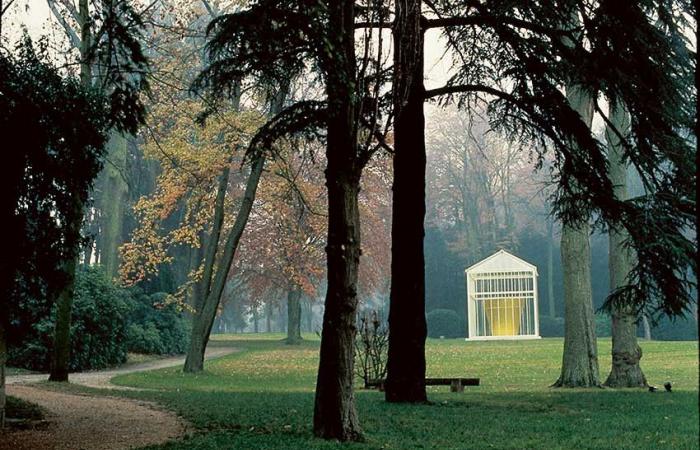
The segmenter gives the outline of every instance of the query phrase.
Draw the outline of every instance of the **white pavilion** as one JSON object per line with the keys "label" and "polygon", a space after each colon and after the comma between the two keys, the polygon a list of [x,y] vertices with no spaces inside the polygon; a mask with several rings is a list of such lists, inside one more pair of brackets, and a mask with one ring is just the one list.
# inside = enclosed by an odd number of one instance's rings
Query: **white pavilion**
{"label": "white pavilion", "polygon": [[475,264],[465,270],[467,289],[468,340],[531,339],[539,339],[538,301],[537,282],[538,272],[535,266],[503,250],[499,251]]}

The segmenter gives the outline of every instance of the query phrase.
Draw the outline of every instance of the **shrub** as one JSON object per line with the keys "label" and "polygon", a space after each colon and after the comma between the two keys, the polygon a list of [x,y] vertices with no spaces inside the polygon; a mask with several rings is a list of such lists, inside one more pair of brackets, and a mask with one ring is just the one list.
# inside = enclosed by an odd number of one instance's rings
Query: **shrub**
{"label": "shrub", "polygon": [[464,337],[465,333],[461,326],[461,321],[459,316],[455,311],[447,309],[436,309],[431,311],[427,314],[428,336],[433,338],[443,336],[447,338],[451,338]]}
{"label": "shrub", "polygon": [[543,337],[564,337],[564,319],[561,317],[557,317],[553,318],[548,316],[539,316],[540,324],[539,322],[540,335]]}
{"label": "shrub", "polygon": [[178,311],[175,305],[165,303],[166,293],[156,293],[149,296],[135,289],[132,293],[132,306],[128,318],[127,340],[129,351],[137,353],[156,354],[180,354],[186,351],[189,339],[189,323],[182,313]]}
{"label": "shrub", "polygon": [[362,379],[367,389],[371,380],[377,380],[386,378],[387,368],[388,334],[388,328],[386,323],[377,311],[366,311],[358,315],[358,331],[355,339],[354,354],[356,375]]}
{"label": "shrub", "polygon": [[595,322],[596,336],[597,338],[604,337],[610,337],[612,332],[612,321],[611,317],[607,313],[599,312],[596,313],[594,318]]}
{"label": "shrub", "polygon": [[[548,316],[540,316],[540,335],[543,337],[563,337],[565,334],[565,329],[564,318],[560,317],[552,318]],[[611,334],[611,319],[607,314],[601,313],[596,313],[594,316],[596,335],[596,337],[609,337]]]}
{"label": "shrub", "polygon": [[[100,369],[120,364],[125,362],[127,353],[126,338],[126,316],[129,309],[128,294],[114,285],[98,266],[80,266],[76,272],[76,276],[71,321],[71,356],[69,369],[73,371]],[[48,371],[50,367],[51,351],[53,340],[55,307],[45,316],[37,319],[22,346],[10,350],[10,358],[8,365],[34,370]]]}

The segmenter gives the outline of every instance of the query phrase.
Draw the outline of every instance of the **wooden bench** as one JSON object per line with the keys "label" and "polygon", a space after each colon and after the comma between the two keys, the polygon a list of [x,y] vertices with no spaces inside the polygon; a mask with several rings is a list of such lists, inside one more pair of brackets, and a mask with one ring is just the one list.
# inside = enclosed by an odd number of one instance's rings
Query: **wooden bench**
{"label": "wooden bench", "polygon": [[[428,386],[450,386],[451,392],[463,392],[465,386],[480,386],[480,378],[426,378],[424,383]],[[378,388],[380,391],[384,391],[384,387],[386,380],[382,379],[377,380],[370,380],[365,384],[365,388]]]}

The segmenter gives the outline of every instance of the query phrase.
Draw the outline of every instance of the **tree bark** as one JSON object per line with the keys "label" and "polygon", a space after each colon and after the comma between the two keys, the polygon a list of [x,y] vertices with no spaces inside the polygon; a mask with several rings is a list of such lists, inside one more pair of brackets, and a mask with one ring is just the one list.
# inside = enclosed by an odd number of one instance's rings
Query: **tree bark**
{"label": "tree bark", "polygon": [[56,310],[53,345],[49,381],[67,382],[69,375],[71,340],[70,334],[72,306],[74,293],[76,268],[79,256],[79,241],[82,222],[83,203],[77,198],[73,198],[73,206],[72,223],[66,223],[67,241],[76,243],[72,253],[62,263],[62,272],[64,284],[58,292],[55,298]]}
{"label": "tree bark", "polygon": [[597,342],[595,332],[594,314],[591,295],[589,225],[585,223],[574,226],[565,223],[562,228],[561,250],[564,275],[565,323],[565,334],[563,360],[561,374],[554,387],[592,387],[600,385],[597,352]]}
{"label": "tree bark", "polygon": [[[337,161],[331,162],[329,157],[327,174],[329,218],[328,241],[327,247],[328,283],[324,315],[314,414],[314,433],[320,437],[345,441],[359,439],[361,435],[355,407],[353,387],[354,365],[354,343],[356,327],[357,290],[356,286],[360,252],[360,230],[358,201],[359,177],[347,179]],[[340,142],[335,138],[334,152],[342,145],[353,146],[352,141]],[[329,145],[331,138],[331,127],[329,127]]]}
{"label": "tree bark", "polygon": [[199,372],[203,370],[204,355],[221,297],[226,283],[227,275],[229,271],[253,204],[265,161],[265,157],[261,155],[254,159],[247,182],[245,193],[234,224],[230,231],[214,278],[211,285],[211,289],[195,316],[191,334],[190,344],[183,371],[190,373]]}
{"label": "tree bark", "polygon": [[393,188],[391,290],[390,294],[388,368],[385,390],[385,399],[390,402],[425,402],[427,398],[425,386],[425,341],[427,334],[425,315],[424,252],[423,248],[425,205],[425,170],[426,164],[425,137],[423,67],[424,40],[421,25],[421,0],[405,0],[396,2],[396,13],[394,24],[394,173]]}
{"label": "tree bark", "polygon": [[301,330],[301,290],[296,286],[291,286],[288,292],[287,303],[287,313],[288,319],[286,344],[291,345],[297,345],[302,341]]}
{"label": "tree bark", "polygon": [[223,225],[224,217],[225,198],[229,181],[230,169],[228,164],[224,169],[220,177],[215,204],[215,211],[211,233],[206,241],[206,247],[204,255],[204,267],[202,279],[195,288],[195,296],[194,307],[198,313],[202,308],[206,298],[210,292],[217,250],[220,240],[221,229]]}
{"label": "tree bark", "polygon": [[[561,374],[554,387],[587,387],[600,386],[594,315],[592,300],[591,272],[590,233],[589,217],[585,217],[575,222],[563,222],[562,227],[561,246],[564,292],[565,339]],[[570,83],[566,88],[567,99],[572,109],[578,112],[582,121],[590,128],[592,123],[594,108],[594,99],[577,85]],[[580,21],[577,13],[573,12],[567,26],[576,27]],[[565,37],[562,44],[572,47],[576,44],[569,37]],[[579,190],[586,187],[576,186]]]}
{"label": "tree bark", "polygon": [[[564,284],[565,315],[565,333],[564,350],[561,374],[554,387],[587,387],[600,386],[594,315],[592,300],[591,278],[590,227],[587,217],[576,223],[564,223],[562,227],[561,248]],[[571,107],[579,113],[583,121],[590,128],[593,115],[593,98],[576,86],[567,86],[567,97]]]}
{"label": "tree bark", "polygon": [[326,2],[329,20],[325,34],[321,65],[326,77],[326,90],[328,102],[326,183],[328,192],[327,287],[313,420],[314,434],[318,437],[343,441],[361,440],[362,436],[356,411],[353,387],[354,369],[354,342],[356,331],[357,286],[361,239],[358,197],[360,188],[361,164],[358,153],[356,71],[355,59],[354,0],[337,0]]}
{"label": "tree bark", "polygon": [[[629,307],[613,307],[612,314],[612,368],[604,385],[611,387],[646,387],[647,383],[645,376],[640,366],[642,352],[637,339],[637,318],[633,310]],[[624,229],[611,229],[609,233],[609,259],[610,289],[614,290],[626,284],[626,279],[633,266],[633,252],[624,246],[623,242],[627,236]],[[609,175],[614,188],[614,194],[619,200],[627,200],[627,167],[623,160],[623,144],[611,128],[605,129],[608,145]],[[629,134],[630,122],[628,114],[622,105],[610,105],[610,120],[617,130],[624,135]]]}
{"label": "tree bark", "polygon": [[6,394],[6,388],[5,383],[6,379],[6,375],[5,371],[7,358],[7,350],[5,330],[3,325],[0,321],[0,429],[4,428],[5,420]]}
{"label": "tree bark", "polygon": [[74,290],[74,282],[76,267],[76,261],[73,259],[64,262],[64,272],[71,280],[62,290],[58,296],[56,303],[56,311],[53,349],[49,381],[63,382],[68,381],[69,372],[71,340],[70,337],[71,315],[72,305]]}

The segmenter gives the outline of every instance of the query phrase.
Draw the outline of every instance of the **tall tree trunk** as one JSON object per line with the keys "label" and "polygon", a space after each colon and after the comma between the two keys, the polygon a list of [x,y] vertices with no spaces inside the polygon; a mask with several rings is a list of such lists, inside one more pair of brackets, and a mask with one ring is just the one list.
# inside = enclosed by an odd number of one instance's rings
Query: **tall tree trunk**
{"label": "tall tree trunk", "polygon": [[229,271],[253,204],[265,161],[265,157],[261,155],[254,159],[247,182],[245,193],[234,224],[230,231],[209,292],[195,316],[191,333],[190,344],[184,367],[184,372],[199,372],[203,370],[204,354]]}
{"label": "tall tree trunk", "polygon": [[[611,387],[643,387],[648,384],[640,366],[642,352],[637,339],[637,318],[633,310],[627,306],[612,308],[612,368],[604,385]],[[633,252],[624,246],[623,242],[627,236],[624,229],[611,229],[609,233],[609,259],[610,289],[614,290],[626,284],[626,280],[633,266]],[[609,176],[614,187],[614,195],[621,200],[626,200],[628,196],[627,191],[627,167],[623,159],[623,144],[613,130],[609,126],[606,130],[606,139],[608,143]],[[610,105],[610,119],[616,130],[625,136],[629,133],[630,122],[628,113],[622,105]]]}
{"label": "tall tree trunk", "polygon": [[[358,203],[359,177],[348,180],[338,159],[329,155],[327,174],[329,223],[327,248],[328,284],[324,315],[314,414],[314,432],[317,436],[329,439],[350,440],[359,439],[361,433],[356,412],[353,388],[354,366],[354,343],[356,327],[357,290],[356,286],[360,252],[360,228]],[[334,136],[333,143],[334,152],[338,152],[340,146],[352,147],[346,151],[352,151],[353,143],[350,138],[344,143]],[[331,127],[329,126],[329,148],[331,145]]]}
{"label": "tall tree trunk", "polygon": [[356,331],[357,287],[361,240],[358,194],[360,189],[361,163],[359,159],[357,140],[357,105],[354,25],[355,19],[354,0],[336,0],[326,2],[329,20],[324,36],[327,40],[321,66],[325,72],[328,107],[326,186],[328,190],[327,287],[313,420],[314,434],[319,437],[344,441],[362,439],[356,408],[353,388],[354,368],[354,342]]}
{"label": "tall tree trunk", "polygon": [[[73,212],[71,221],[65,224],[68,242],[75,242],[74,247],[62,264],[62,270],[64,278],[64,284],[55,298],[57,305],[53,347],[49,380],[61,382],[68,381],[68,375],[70,359],[70,329],[72,302],[74,293],[75,275],[79,254],[79,241],[84,210],[84,205],[82,200],[76,197],[72,201]],[[92,74],[89,59],[92,39],[90,30],[91,22],[89,14],[88,0],[79,0],[79,24],[81,28],[80,65],[80,79],[83,86],[88,87],[92,86]]]}
{"label": "tall tree trunk", "polygon": [[[202,308],[206,298],[210,292],[217,250],[220,240],[220,235],[224,220],[225,198],[228,186],[230,171],[228,163],[220,177],[215,204],[215,211],[211,233],[204,241],[206,241],[206,246],[203,257],[204,259],[204,268],[201,281],[195,286],[194,293],[195,297],[194,302],[194,307],[198,314]],[[196,267],[201,263],[201,256],[197,262]]]}
{"label": "tall tree trunk", "polygon": [[[205,265],[202,283],[199,287],[203,300],[195,302],[198,306],[191,333],[190,344],[183,370],[189,373],[199,372],[203,370],[204,355],[216,314],[226,282],[236,251],[250,214],[265,161],[265,155],[257,155],[253,161],[246,185],[245,193],[233,226],[230,231],[221,256],[216,265],[216,271],[214,275],[214,267],[219,239],[219,235],[223,218],[223,208],[215,212],[215,222],[212,234],[209,239],[205,260]],[[282,110],[288,91],[288,85],[282,88],[276,95],[271,104],[270,113],[274,116]],[[221,193],[225,194],[225,187],[220,185],[217,195]],[[224,173],[227,180],[229,174]]]}
{"label": "tall tree trunk", "polygon": [[83,203],[77,198],[73,198],[73,221],[65,225],[67,229],[68,240],[76,243],[72,253],[62,263],[62,274],[64,278],[64,283],[55,298],[56,310],[53,345],[49,381],[68,382],[69,373],[71,340],[71,335],[70,331],[72,307],[74,292],[76,268],[79,256],[79,241],[82,222]]}
{"label": "tall tree trunk", "polygon": [[396,1],[396,14],[394,22],[394,173],[393,192],[391,285],[389,321],[389,345],[385,399],[390,402],[425,402],[427,398],[425,384],[425,341],[427,334],[425,315],[424,251],[423,247],[425,206],[425,171],[426,161],[423,106],[424,102],[423,67],[424,40],[421,25],[421,0],[416,0]]}
{"label": "tall tree trunk", "polygon": [[[561,387],[591,387],[600,385],[594,315],[592,300],[591,278],[590,227],[587,218],[577,223],[564,223],[562,227],[561,250],[564,283],[565,317],[565,334],[563,360],[561,374],[554,386]],[[593,98],[576,86],[567,86],[567,97],[572,108],[578,112],[584,122],[590,127],[593,115]]]}
{"label": "tall tree trunk", "polygon": [[306,312],[307,310],[306,319],[306,331],[309,333],[313,332],[313,305],[311,300],[310,298],[306,305]]}
{"label": "tall tree trunk", "polygon": [[5,418],[6,396],[6,389],[5,385],[6,373],[7,350],[5,329],[0,319],[0,429],[4,428]]}
{"label": "tall tree trunk", "polygon": [[266,332],[271,334],[272,330],[272,306],[269,300],[266,304],[265,308],[266,316]]}
{"label": "tall tree trunk", "polygon": [[548,233],[547,256],[547,286],[548,308],[548,316],[553,319],[556,318],[556,313],[553,282],[554,256],[554,243],[553,224],[553,220],[549,219],[548,222]]}
{"label": "tall tree trunk", "polygon": [[287,315],[288,319],[286,344],[291,345],[297,345],[302,341],[301,332],[301,290],[296,286],[291,286],[288,292],[287,303]]}
{"label": "tall tree trunk", "polygon": [[647,340],[652,340],[652,338],[651,327],[648,318],[646,314],[642,314],[642,324],[644,335],[644,339]]}
{"label": "tall tree trunk", "polygon": [[561,374],[554,386],[559,387],[591,387],[600,385],[597,352],[597,342],[595,332],[594,314],[591,295],[589,225],[585,223],[573,226],[565,223],[562,228],[561,250],[564,275],[565,323],[565,334],[563,358]]}
{"label": "tall tree trunk", "polygon": [[254,327],[254,333],[259,333],[259,317],[258,310],[257,306],[254,306],[252,311]]}
{"label": "tall tree trunk", "polygon": [[114,130],[111,134],[107,147],[106,163],[101,173],[98,177],[99,195],[98,205],[100,210],[100,246],[101,264],[106,274],[111,278],[117,276],[119,265],[119,247],[123,242],[123,232],[126,210],[126,204],[129,192],[128,184],[124,178],[127,169],[128,151],[128,142],[126,136]]}

